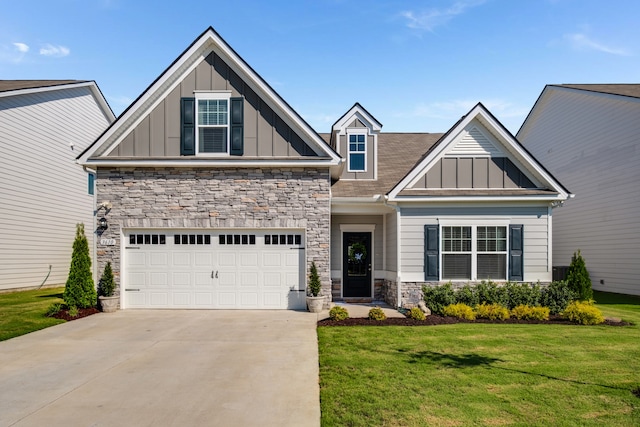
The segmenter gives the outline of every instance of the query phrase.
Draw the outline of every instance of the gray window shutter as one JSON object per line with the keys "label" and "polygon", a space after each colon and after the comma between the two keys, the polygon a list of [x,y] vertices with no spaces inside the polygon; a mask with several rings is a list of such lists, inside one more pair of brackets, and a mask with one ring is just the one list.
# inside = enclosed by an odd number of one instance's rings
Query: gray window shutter
{"label": "gray window shutter", "polygon": [[509,240],[510,244],[509,251],[509,280],[516,281],[523,281],[523,225],[509,225]]}
{"label": "gray window shutter", "polygon": [[231,130],[230,139],[231,141],[230,154],[239,156],[243,155],[243,144],[244,140],[243,133],[243,116],[244,98],[240,97],[230,98],[231,107],[230,110],[230,132]]}
{"label": "gray window shutter", "polygon": [[181,127],[180,150],[180,155],[195,155],[195,98],[181,98]]}
{"label": "gray window shutter", "polygon": [[439,281],[439,225],[425,225],[424,230],[424,239],[425,243],[424,254],[424,261],[425,281]]}

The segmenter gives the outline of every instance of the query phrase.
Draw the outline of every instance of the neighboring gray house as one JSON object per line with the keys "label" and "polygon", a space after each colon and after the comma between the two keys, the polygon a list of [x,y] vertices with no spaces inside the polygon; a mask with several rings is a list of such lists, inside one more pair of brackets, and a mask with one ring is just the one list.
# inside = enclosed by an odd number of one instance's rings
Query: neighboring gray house
{"label": "neighboring gray house", "polygon": [[0,80],[0,291],[12,289],[65,284],[69,270],[76,223],[84,222],[90,244],[94,241],[94,211],[93,176],[75,163],[75,158],[99,136],[115,118],[95,82],[70,80]]}
{"label": "neighboring gray house", "polygon": [[122,308],[165,308],[304,309],[306,284],[312,261],[317,265],[327,299],[384,300],[395,306],[417,302],[422,284],[452,280],[466,282],[490,278],[496,280],[551,281],[551,206],[567,199],[569,194],[480,103],[445,134],[381,133],[381,124],[357,102],[324,136],[317,133],[210,27],[188,47],[78,160],[81,164],[97,170],[97,206],[111,206],[97,214],[109,223],[97,245],[100,270],[111,260],[118,282]]}
{"label": "neighboring gray house", "polygon": [[576,199],[556,211],[554,217],[553,266],[568,266],[575,250],[581,250],[591,277],[594,289],[611,292],[640,295],[640,185],[640,84],[564,84],[546,86],[519,131],[518,138],[547,168],[577,195]]}

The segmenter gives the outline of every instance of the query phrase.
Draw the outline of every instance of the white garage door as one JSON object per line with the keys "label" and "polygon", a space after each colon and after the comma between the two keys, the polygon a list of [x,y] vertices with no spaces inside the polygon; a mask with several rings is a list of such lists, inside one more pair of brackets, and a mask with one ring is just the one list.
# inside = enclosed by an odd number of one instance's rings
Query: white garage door
{"label": "white garage door", "polygon": [[210,230],[130,230],[125,235],[124,285],[125,293],[124,308],[141,308],[298,309],[305,309],[305,274],[304,233],[299,230],[222,230],[217,232]]}

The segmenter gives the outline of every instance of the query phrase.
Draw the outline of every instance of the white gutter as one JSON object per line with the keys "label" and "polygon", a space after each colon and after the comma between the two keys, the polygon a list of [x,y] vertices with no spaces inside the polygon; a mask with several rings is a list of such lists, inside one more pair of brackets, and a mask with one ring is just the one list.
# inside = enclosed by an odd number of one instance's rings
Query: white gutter
{"label": "white gutter", "polygon": [[[455,196],[451,197],[437,196],[433,197],[419,196],[409,196],[401,198],[397,197],[389,200],[393,202],[436,202],[451,202],[488,201],[492,202],[509,201],[554,201],[558,200],[563,201],[568,199],[559,195],[550,196],[540,195],[523,195],[521,196]],[[568,198],[572,198],[571,194]]]}
{"label": "white gutter", "polygon": [[[92,261],[94,283],[97,284],[98,276],[97,249],[97,234],[93,230],[92,232],[93,238],[92,257]],[[92,229],[95,230],[95,226],[96,222],[95,219],[96,215],[97,197],[97,192],[94,187],[93,201],[93,218]],[[97,180],[97,171],[89,168],[87,166],[83,166],[83,170],[87,173],[93,173]],[[94,185],[95,187],[95,179],[94,181]]]}
{"label": "white gutter", "polygon": [[331,160],[286,160],[274,161],[269,159],[259,160],[240,160],[232,159],[198,160],[200,161],[182,159],[168,160],[158,160],[154,159],[148,160],[123,160],[104,158],[92,159],[80,164],[84,166],[101,167],[243,167],[325,167],[337,165],[338,163]]}

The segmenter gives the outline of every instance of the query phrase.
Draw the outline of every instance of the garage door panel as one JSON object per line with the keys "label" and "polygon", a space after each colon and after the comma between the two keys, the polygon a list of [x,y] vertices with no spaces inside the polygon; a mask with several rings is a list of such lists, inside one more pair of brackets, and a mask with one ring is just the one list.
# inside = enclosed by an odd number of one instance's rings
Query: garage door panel
{"label": "garage door panel", "polygon": [[173,286],[178,287],[189,287],[191,284],[191,273],[187,272],[174,272],[172,275],[172,279]]}
{"label": "garage door panel", "polygon": [[169,274],[165,272],[151,272],[149,276],[150,276],[150,284],[155,287],[168,287],[169,285]]}
{"label": "garage door panel", "polygon": [[300,231],[281,230],[263,231],[233,229],[222,231],[204,229],[198,230],[131,231],[125,238],[133,246],[127,246],[125,254],[125,307],[145,308],[171,308],[268,309],[305,308],[304,293],[296,291],[305,287],[304,234]]}

